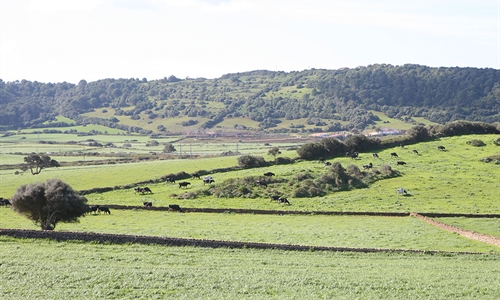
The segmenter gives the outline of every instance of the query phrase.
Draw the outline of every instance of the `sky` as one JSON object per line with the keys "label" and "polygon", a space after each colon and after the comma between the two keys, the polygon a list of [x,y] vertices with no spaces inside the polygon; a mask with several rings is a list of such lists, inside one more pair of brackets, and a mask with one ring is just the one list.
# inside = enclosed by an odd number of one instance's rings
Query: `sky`
{"label": "sky", "polygon": [[313,68],[320,69],[353,68],[375,64],[418,64],[433,67],[455,67],[500,68],[500,0],[242,0],[0,0],[0,79],[9,82],[20,80],[77,83],[81,80],[92,81],[109,78],[135,78],[153,80],[173,75],[179,78],[217,78],[225,74],[257,70],[286,71],[300,71]]}

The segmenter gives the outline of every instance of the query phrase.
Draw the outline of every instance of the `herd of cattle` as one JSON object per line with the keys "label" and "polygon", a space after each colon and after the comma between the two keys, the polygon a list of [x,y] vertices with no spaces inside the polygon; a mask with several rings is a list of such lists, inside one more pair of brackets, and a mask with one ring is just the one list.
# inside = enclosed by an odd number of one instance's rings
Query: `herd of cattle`
{"label": "herd of cattle", "polygon": [[[107,206],[93,205],[95,206],[89,206],[88,214],[100,214],[101,212],[105,214],[111,214],[109,207]],[[277,195],[271,195],[270,198],[271,202],[276,200],[278,203],[291,205],[287,198]],[[152,190],[148,187],[134,187],[134,193],[147,194],[153,194]],[[207,184],[211,185],[215,183],[215,181],[212,176],[207,175],[203,177],[203,185]],[[7,199],[0,197],[0,206],[11,206],[11,202]],[[356,160],[359,156],[359,152],[347,152],[345,157],[350,157]],[[169,204],[169,211],[182,211],[179,205],[175,204]],[[186,181],[178,182],[180,188],[187,188],[191,183]],[[255,185],[267,188],[268,186],[265,181],[257,180]],[[397,189],[398,194],[405,195],[409,195],[406,190],[402,188]],[[322,158],[318,160],[326,166],[332,166],[331,162],[326,161],[326,160]],[[153,206],[153,202],[143,202],[143,207],[149,208]],[[369,164],[361,166],[366,170],[373,168],[373,163],[370,162]],[[176,183],[174,178],[169,177],[164,180],[168,183]],[[195,173],[191,175],[195,179],[201,179],[200,173]],[[262,175],[269,177],[275,176],[275,174],[271,172],[267,172]],[[391,158],[397,158],[400,156],[395,152],[390,153]],[[406,165],[406,162],[402,161],[396,161],[396,165]],[[443,146],[437,146],[438,150],[443,151],[447,149]],[[372,157],[378,159],[379,155],[376,153],[372,153]],[[418,150],[412,150],[413,154],[419,155]],[[402,149],[405,146],[401,145]]]}

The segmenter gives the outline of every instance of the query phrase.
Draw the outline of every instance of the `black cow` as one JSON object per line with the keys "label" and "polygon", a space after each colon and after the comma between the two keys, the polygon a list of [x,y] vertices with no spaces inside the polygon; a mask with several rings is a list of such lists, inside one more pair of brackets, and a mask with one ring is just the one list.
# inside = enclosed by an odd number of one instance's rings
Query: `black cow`
{"label": "black cow", "polygon": [[397,161],[397,165],[406,165],[406,162],[402,161]]}
{"label": "black cow", "polygon": [[394,152],[390,154],[392,158],[393,157],[398,157],[397,153]]}
{"label": "black cow", "polygon": [[363,168],[366,169],[370,169],[374,166],[372,165],[374,164],[370,163],[367,165],[363,165]]}
{"label": "black cow", "polygon": [[148,193],[152,194],[152,190],[150,188],[146,187],[136,187],[138,188],[134,188],[134,193],[141,192],[139,193],[145,194],[143,193]]}
{"label": "black cow", "polygon": [[438,148],[437,146],[438,150],[443,151],[445,150],[445,147],[443,146],[438,146]]}
{"label": "black cow", "polygon": [[281,197],[278,199],[278,203],[286,204],[290,205],[290,203],[287,198]]}
{"label": "black cow", "polygon": [[413,150],[414,155],[415,154],[419,154],[417,150]]}
{"label": "black cow", "polygon": [[189,182],[180,182],[179,184],[179,188],[185,187],[186,188],[192,183]]}
{"label": "black cow", "polygon": [[278,201],[280,198],[280,196],[276,195],[271,195],[270,198],[270,202],[274,201]]}
{"label": "black cow", "polygon": [[332,164],[332,163],[327,161],[323,163],[325,164],[323,165],[327,166],[331,166]]}
{"label": "black cow", "polygon": [[99,213],[102,212],[105,214],[108,213],[106,214],[110,214],[110,212],[109,207],[105,206],[98,206],[98,211]]}
{"label": "black cow", "polygon": [[260,181],[256,181],[256,184],[262,186],[264,186],[266,189],[268,187],[267,183]]}
{"label": "black cow", "polygon": [[94,213],[94,214],[98,212],[99,205],[95,206],[89,206],[89,209],[88,213]]}
{"label": "black cow", "polygon": [[200,174],[198,173],[193,173],[192,176],[194,179],[200,179]]}
{"label": "black cow", "polygon": [[175,183],[175,179],[171,177],[168,177],[165,179],[166,183]]}
{"label": "black cow", "polygon": [[376,153],[372,153],[373,158],[379,158],[379,155]]}
{"label": "black cow", "polygon": [[180,212],[182,211],[179,205],[175,204],[169,204],[168,208],[169,206],[169,209],[167,210],[172,211],[176,211]]}
{"label": "black cow", "polygon": [[264,176],[269,176],[267,177],[275,176],[275,174],[271,172],[266,172],[268,173],[264,173]]}
{"label": "black cow", "polygon": [[152,202],[143,202],[144,207],[152,207]]}
{"label": "black cow", "polygon": [[7,206],[12,205],[10,201],[8,199],[0,198],[0,205],[3,206]]}
{"label": "black cow", "polygon": [[359,153],[358,152],[354,152],[350,155],[351,159],[355,159],[359,157]]}

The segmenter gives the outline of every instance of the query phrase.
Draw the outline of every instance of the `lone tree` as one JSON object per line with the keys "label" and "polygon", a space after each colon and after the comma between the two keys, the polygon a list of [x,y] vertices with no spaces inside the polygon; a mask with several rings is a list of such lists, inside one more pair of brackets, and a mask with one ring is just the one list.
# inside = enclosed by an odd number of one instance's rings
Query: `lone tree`
{"label": "lone tree", "polygon": [[74,223],[79,222],[78,218],[88,212],[87,199],[80,195],[67,184],[59,179],[56,178],[47,180],[45,183],[37,183],[25,185],[18,188],[14,196],[10,198],[13,210],[33,221],[35,225],[40,226],[42,230],[53,230],[58,222]]}
{"label": "lone tree", "polygon": [[176,150],[174,146],[170,143],[167,143],[164,148],[163,151],[165,153],[169,153],[176,152]]}
{"label": "lone tree", "polygon": [[52,159],[47,155],[30,154],[29,156],[24,157],[24,162],[26,163],[21,166],[21,170],[24,171],[30,170],[32,175],[36,175],[40,173],[42,169],[46,168],[55,167],[59,167],[60,165],[56,160]]}
{"label": "lone tree", "polygon": [[280,154],[281,154],[281,152],[278,147],[273,147],[268,150],[268,155],[272,155],[274,159],[275,162],[276,160],[276,156]]}

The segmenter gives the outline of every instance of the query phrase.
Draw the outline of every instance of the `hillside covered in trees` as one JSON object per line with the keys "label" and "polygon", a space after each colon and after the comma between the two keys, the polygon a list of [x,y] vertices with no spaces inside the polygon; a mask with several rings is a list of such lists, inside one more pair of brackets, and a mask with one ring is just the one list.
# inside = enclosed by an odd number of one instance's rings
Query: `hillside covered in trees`
{"label": "hillside covered in trees", "polygon": [[[173,76],[159,80],[135,79],[105,79],[92,82],[81,81],[77,84],[63,83],[45,83],[26,81],[5,82],[0,79],[0,119],[3,130],[32,127],[44,127],[44,123],[61,114],[80,124],[98,124],[146,134],[169,131],[163,125],[159,125],[153,130],[146,130],[133,121],[144,120],[150,123],[170,118],[183,117],[183,126],[194,128],[214,128],[222,121],[233,118],[248,119],[256,122],[258,129],[272,131],[275,126],[285,120],[305,119],[307,123],[317,125],[317,131],[362,130],[374,123],[379,118],[370,111],[380,111],[392,118],[400,118],[408,122],[417,124],[412,117],[423,117],[438,124],[458,120],[480,121],[489,123],[500,122],[500,70],[469,68],[434,68],[418,65],[372,65],[351,69],[326,70],[316,69],[294,72],[255,71],[225,75],[216,79],[195,78],[180,79]],[[113,114],[87,115],[97,109]],[[235,125],[235,129],[246,129],[244,125]],[[292,132],[298,128],[291,126],[286,131]],[[52,122],[50,126],[67,126]]]}

